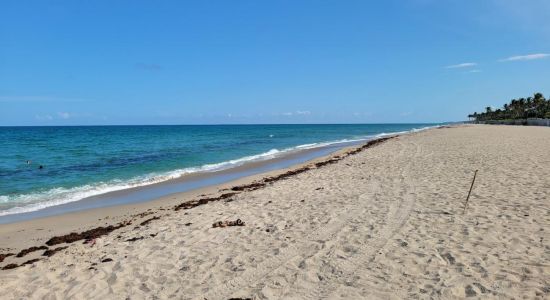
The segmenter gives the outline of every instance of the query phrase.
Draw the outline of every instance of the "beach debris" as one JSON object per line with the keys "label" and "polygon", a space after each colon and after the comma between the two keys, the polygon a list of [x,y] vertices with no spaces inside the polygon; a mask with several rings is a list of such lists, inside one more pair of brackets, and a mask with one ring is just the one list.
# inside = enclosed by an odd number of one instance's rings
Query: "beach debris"
{"label": "beach debris", "polygon": [[177,211],[183,209],[190,209],[207,203],[212,202],[223,200],[233,196],[237,194],[239,194],[235,192],[230,192],[232,193],[225,193],[217,197],[214,197],[202,198],[198,200],[194,200],[185,202],[178,205],[174,207],[174,210]]}
{"label": "beach debris", "polygon": [[17,257],[22,257],[28,254],[29,253],[36,251],[42,250],[46,250],[49,248],[45,246],[42,246],[38,247],[34,246],[29,248],[21,250],[16,256]]}
{"label": "beach debris", "polygon": [[135,241],[144,239],[144,237],[142,236],[140,237],[135,237],[125,240],[128,242],[133,242]]}
{"label": "beach debris", "polygon": [[6,270],[13,269],[19,267],[19,265],[12,263],[13,264],[9,264],[3,267],[2,270]]}
{"label": "beach debris", "polygon": [[243,226],[246,224],[240,219],[238,219],[234,221],[219,221],[212,224],[213,229],[214,228],[232,226]]}
{"label": "beach debris", "polygon": [[142,218],[148,215],[154,214],[154,212],[149,210],[146,211],[138,214],[133,215],[132,217],[138,217]]}
{"label": "beach debris", "polygon": [[90,239],[86,239],[83,244],[90,244],[90,247],[93,247],[96,243],[96,241],[97,243],[96,238],[92,238]]}
{"label": "beach debris", "polygon": [[58,247],[54,249],[49,249],[45,251],[42,255],[43,256],[51,257],[53,255],[58,252],[67,248],[68,248],[68,246],[64,246],[62,247]]}
{"label": "beach debris", "polygon": [[25,262],[20,265],[21,266],[22,266],[35,263],[36,262],[42,260],[37,258],[36,259],[32,259]]}
{"label": "beach debris", "polygon": [[53,237],[47,241],[46,240],[46,245],[51,246],[63,243],[72,243],[76,241],[83,240],[92,240],[96,238],[101,236],[106,235],[113,231],[131,224],[129,221],[125,221],[116,225],[110,225],[106,227],[99,227],[92,229],[79,233],[75,233],[75,232],[60,236]]}
{"label": "beach debris", "polygon": [[268,177],[263,180],[266,183],[270,183],[275,182],[280,180],[285,179],[289,177],[297,175],[305,172],[311,170],[311,167],[307,166],[292,170],[291,170],[279,175],[271,177]]}
{"label": "beach debris", "polygon": [[42,260],[40,259],[33,259],[26,261],[19,265],[14,263],[9,264],[3,267],[2,270],[8,270],[17,268],[25,265],[32,264],[36,262]]}
{"label": "beach debris", "polygon": [[473,189],[474,184],[478,170],[475,170],[474,177],[473,177],[471,185],[466,199],[464,207],[463,214],[465,214],[468,204],[472,189]]}
{"label": "beach debris", "polygon": [[232,191],[246,191],[255,190],[261,188],[265,186],[265,183],[257,182],[252,182],[254,183],[237,186],[231,188]]}
{"label": "beach debris", "polygon": [[100,261],[103,263],[110,262],[114,260],[110,258],[106,258]]}
{"label": "beach debris", "polygon": [[14,253],[7,253],[3,254],[0,254],[0,262],[4,262],[2,261],[7,257],[15,255]]}
{"label": "beach debris", "polygon": [[152,221],[155,220],[160,219],[160,217],[159,216],[155,216],[151,218],[144,221],[140,223],[140,226],[142,226],[146,225]]}

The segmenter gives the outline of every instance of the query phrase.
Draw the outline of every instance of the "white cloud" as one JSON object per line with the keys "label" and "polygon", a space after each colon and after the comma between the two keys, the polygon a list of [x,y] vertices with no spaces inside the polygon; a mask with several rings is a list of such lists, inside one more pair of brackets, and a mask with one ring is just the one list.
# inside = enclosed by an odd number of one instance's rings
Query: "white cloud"
{"label": "white cloud", "polygon": [[542,59],[550,56],[550,54],[544,53],[538,53],[536,54],[522,55],[509,57],[504,59],[499,60],[500,62],[515,61],[526,61],[531,60]]}
{"label": "white cloud", "polygon": [[474,69],[467,72],[468,73],[479,73],[483,71],[478,69]]}
{"label": "white cloud", "polygon": [[58,112],[58,116],[63,119],[67,119],[70,118],[71,114],[70,116],[70,113],[66,112]]}
{"label": "white cloud", "polygon": [[53,120],[53,117],[50,115],[35,115],[35,119],[42,121],[48,121]]}
{"label": "white cloud", "polygon": [[[289,117],[292,116],[304,116],[311,115],[311,112],[307,110],[302,110],[304,111],[298,110],[297,111],[291,112],[285,112],[280,114],[280,115]],[[277,115],[276,113],[275,115]]]}
{"label": "white cloud", "polygon": [[449,69],[460,68],[465,68],[477,66],[477,63],[467,62],[469,63],[463,63],[454,65],[446,66],[445,68]]}

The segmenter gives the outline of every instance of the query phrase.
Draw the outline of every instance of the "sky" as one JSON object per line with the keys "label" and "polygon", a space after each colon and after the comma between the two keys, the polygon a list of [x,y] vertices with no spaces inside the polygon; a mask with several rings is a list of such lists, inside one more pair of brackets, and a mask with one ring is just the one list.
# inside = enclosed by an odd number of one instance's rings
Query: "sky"
{"label": "sky", "polygon": [[513,98],[527,97],[538,91],[550,97],[550,0],[474,0],[300,1],[240,1],[16,1],[2,0],[0,4],[0,126],[39,125],[206,124],[329,123],[399,123],[461,121],[470,113],[484,110],[485,106],[499,107]]}

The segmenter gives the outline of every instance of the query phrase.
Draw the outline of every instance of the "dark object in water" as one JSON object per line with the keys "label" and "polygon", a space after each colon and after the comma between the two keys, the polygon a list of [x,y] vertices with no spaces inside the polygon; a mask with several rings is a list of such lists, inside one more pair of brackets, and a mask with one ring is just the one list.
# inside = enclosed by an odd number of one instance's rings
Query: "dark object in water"
{"label": "dark object in water", "polygon": [[43,169],[44,168],[43,165],[41,165],[37,168],[39,169]]}

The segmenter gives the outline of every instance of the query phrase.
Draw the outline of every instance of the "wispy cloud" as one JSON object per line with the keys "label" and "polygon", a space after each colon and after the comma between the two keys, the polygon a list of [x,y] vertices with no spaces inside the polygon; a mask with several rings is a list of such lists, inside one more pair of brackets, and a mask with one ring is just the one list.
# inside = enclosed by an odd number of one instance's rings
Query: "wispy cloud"
{"label": "wispy cloud", "polygon": [[478,73],[482,72],[482,70],[476,69],[472,69],[474,70],[470,70],[466,73]]}
{"label": "wispy cloud", "polygon": [[287,117],[297,115],[305,116],[307,115],[311,115],[311,112],[307,110],[302,111],[300,110],[293,112],[285,112],[280,114],[283,116],[287,116]]}
{"label": "wispy cloud", "polygon": [[62,119],[67,119],[71,117],[71,114],[67,112],[58,112],[58,116]]}
{"label": "wispy cloud", "polygon": [[53,120],[53,117],[52,116],[47,114],[48,115],[35,115],[35,119],[41,121],[49,121]]}
{"label": "wispy cloud", "polygon": [[136,68],[149,71],[158,71],[163,69],[164,68],[160,65],[152,63],[136,63]]}
{"label": "wispy cloud", "polygon": [[503,59],[499,60],[500,62],[517,61],[524,61],[542,59],[550,56],[550,54],[544,53],[538,53],[536,54],[531,54],[525,55],[513,56]]}
{"label": "wispy cloud", "polygon": [[474,67],[477,66],[477,63],[469,62],[465,63],[463,63],[452,65],[446,66],[445,68],[449,69],[462,68]]}

